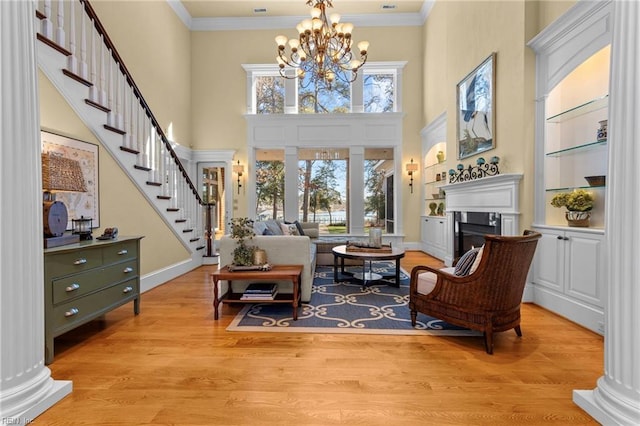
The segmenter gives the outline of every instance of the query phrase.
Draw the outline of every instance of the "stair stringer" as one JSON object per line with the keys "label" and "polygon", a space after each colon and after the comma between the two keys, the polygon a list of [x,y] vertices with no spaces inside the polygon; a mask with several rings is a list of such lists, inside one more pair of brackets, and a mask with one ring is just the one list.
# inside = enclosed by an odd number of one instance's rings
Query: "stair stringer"
{"label": "stair stringer", "polygon": [[[148,185],[148,172],[134,168],[137,155],[120,150],[124,136],[104,128],[107,121],[107,113],[89,105],[85,101],[89,96],[89,88],[73,79],[64,75],[62,70],[66,68],[66,56],[44,43],[37,43],[37,52],[38,66],[82,121],[88,127],[126,174],[191,255],[191,259],[187,264],[182,263],[175,265],[181,271],[176,276],[202,265],[202,250],[199,249],[203,242],[201,238],[196,241],[191,241],[190,233],[185,233],[180,227],[184,223],[176,223],[176,219],[181,219],[181,211],[175,212],[166,210],[171,200],[158,199],[159,192],[158,187]],[[165,271],[159,276],[164,276],[169,271]],[[151,281],[160,281],[155,273],[156,278]],[[162,283],[162,280],[151,287]],[[169,272],[169,280],[173,274]]]}

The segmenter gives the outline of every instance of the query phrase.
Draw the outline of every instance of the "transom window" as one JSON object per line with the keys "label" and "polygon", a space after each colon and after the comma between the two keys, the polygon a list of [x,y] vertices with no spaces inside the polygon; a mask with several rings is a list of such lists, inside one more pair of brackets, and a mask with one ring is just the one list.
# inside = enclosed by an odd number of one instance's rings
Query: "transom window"
{"label": "transom window", "polygon": [[302,79],[285,79],[278,75],[277,64],[261,65],[243,65],[247,73],[248,92],[247,109],[249,114],[308,114],[331,113],[375,113],[400,112],[401,103],[397,96],[401,93],[401,76],[405,62],[381,62],[366,64],[358,77],[351,85],[336,78],[331,90],[315,86],[309,73]]}

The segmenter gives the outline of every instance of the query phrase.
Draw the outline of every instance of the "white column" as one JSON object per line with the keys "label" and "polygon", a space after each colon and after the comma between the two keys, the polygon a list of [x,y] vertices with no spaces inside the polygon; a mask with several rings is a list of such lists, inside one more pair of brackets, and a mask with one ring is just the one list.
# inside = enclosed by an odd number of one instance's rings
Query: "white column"
{"label": "white column", "polygon": [[299,209],[298,190],[298,152],[296,147],[286,146],[284,154],[285,158],[284,162],[285,172],[285,189],[284,212],[284,219],[288,221],[298,220]]}
{"label": "white column", "polygon": [[356,235],[360,235],[364,234],[364,193],[364,172],[365,150],[363,146],[351,146],[349,154],[349,176],[350,180],[349,203],[349,233]]}
{"label": "white column", "polygon": [[4,204],[0,216],[0,356],[0,424],[25,424],[71,392],[71,382],[53,381],[50,370],[44,364],[44,318],[42,214],[42,196],[40,150],[38,84],[36,60],[35,2],[0,1],[0,61],[3,65],[0,75],[0,138],[0,198],[11,201]]}
{"label": "white column", "polygon": [[640,283],[640,268],[637,263],[640,256],[640,223],[637,218],[637,213],[640,208],[640,199],[637,195],[640,184],[640,154],[637,137],[640,132],[640,102],[640,83],[638,79],[640,72],[640,29],[637,24],[640,20],[640,3],[633,1],[614,0],[613,4],[612,25],[612,42],[609,107],[609,163],[607,181],[606,244],[609,266],[608,294],[605,315],[604,375],[598,379],[596,388],[592,390],[574,390],[574,402],[598,421],[605,425],[636,425],[640,424],[640,334],[640,293],[637,288]]}

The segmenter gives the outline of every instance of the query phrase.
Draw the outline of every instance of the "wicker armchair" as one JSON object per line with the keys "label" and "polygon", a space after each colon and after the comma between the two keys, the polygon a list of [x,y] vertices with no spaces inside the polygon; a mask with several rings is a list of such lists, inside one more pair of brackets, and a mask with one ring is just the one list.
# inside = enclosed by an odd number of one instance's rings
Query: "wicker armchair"
{"label": "wicker armchair", "polygon": [[[520,327],[520,307],[527,275],[541,234],[526,230],[523,236],[507,236],[485,235],[485,243],[482,255],[476,270],[468,276],[458,276],[427,266],[417,266],[412,269],[410,285],[410,298],[409,305],[412,323],[415,327],[418,312],[444,320],[452,324],[484,332],[485,348],[488,354],[493,354],[493,333],[514,329],[518,336],[522,335]],[[427,295],[418,283],[419,275],[425,271],[435,273],[435,287]]]}

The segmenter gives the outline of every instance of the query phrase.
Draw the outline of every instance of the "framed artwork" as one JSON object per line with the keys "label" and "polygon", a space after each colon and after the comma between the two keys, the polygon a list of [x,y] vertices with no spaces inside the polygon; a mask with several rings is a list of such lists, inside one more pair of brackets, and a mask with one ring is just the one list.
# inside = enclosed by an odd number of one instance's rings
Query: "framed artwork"
{"label": "framed artwork", "polygon": [[491,149],[495,148],[495,71],[496,53],[494,52],[460,82],[457,86],[457,145],[458,159],[463,159]]}
{"label": "framed artwork", "polygon": [[92,219],[92,228],[100,227],[98,180],[98,146],[93,144],[41,130],[42,153],[50,153],[67,159],[74,160],[79,163],[84,181],[86,192],[55,191],[55,199],[64,203],[68,212],[67,230],[73,230],[72,219],[77,219],[83,217]]}

